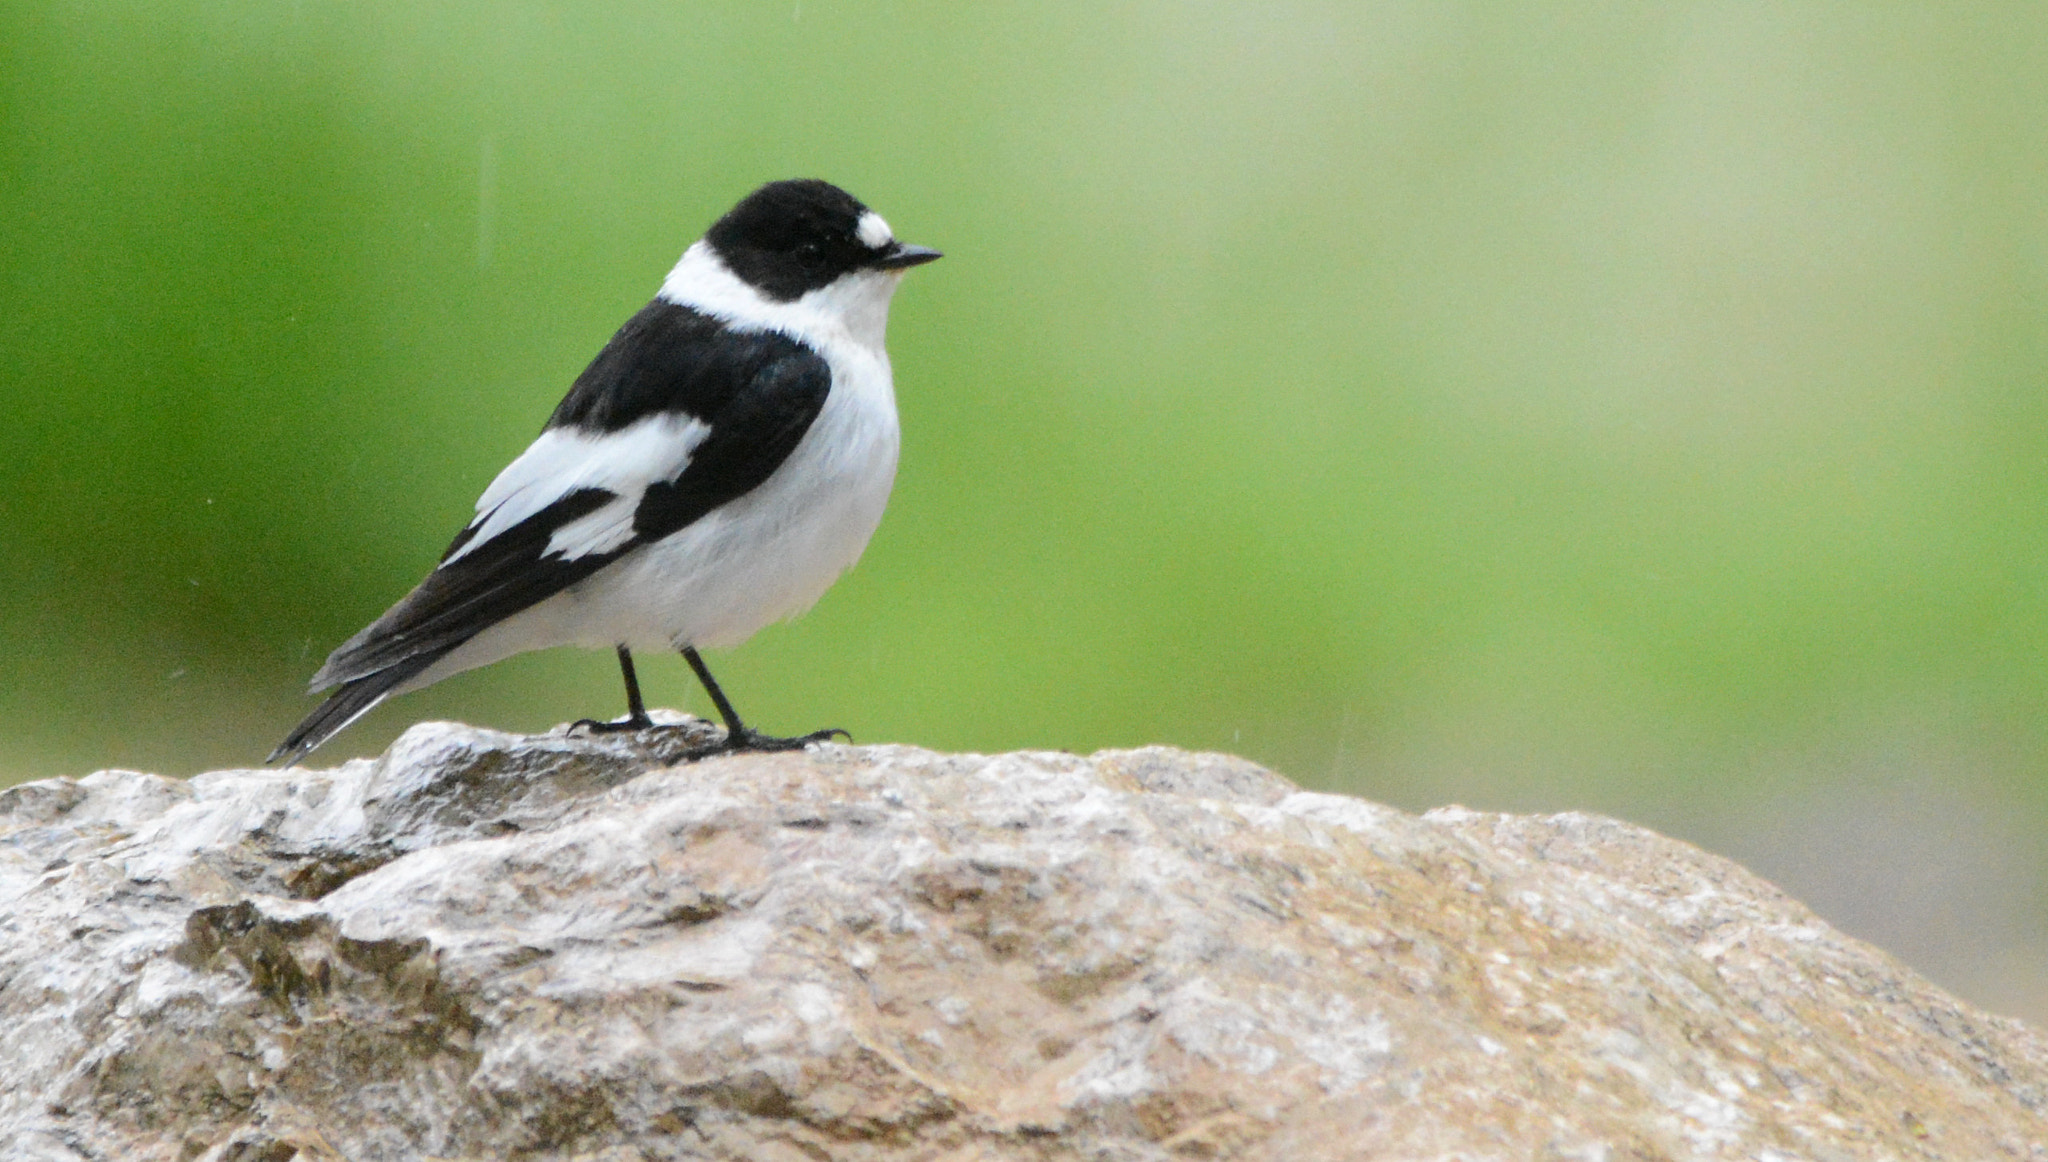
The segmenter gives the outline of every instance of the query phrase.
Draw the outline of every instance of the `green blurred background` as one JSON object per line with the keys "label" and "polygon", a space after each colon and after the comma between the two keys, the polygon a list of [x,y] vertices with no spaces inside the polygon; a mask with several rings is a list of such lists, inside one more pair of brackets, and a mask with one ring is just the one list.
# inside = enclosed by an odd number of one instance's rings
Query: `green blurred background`
{"label": "green blurred background", "polygon": [[[1302,781],[1402,805],[1612,812],[1737,856],[1846,926],[1995,1010],[2048,1020],[2048,650],[2048,9],[2038,4],[1134,4],[1104,7],[939,3],[0,3],[0,782],[121,765],[179,773],[257,762],[309,705],[302,686],[324,654],[413,584],[592,354],[714,217],[759,181],[806,174],[841,182],[947,260],[908,279],[891,328],[906,443],[895,501],[865,560],[807,617],[712,661],[761,726],[978,750],[1171,744],[1243,752]],[[519,658],[386,705],[315,757],[339,763],[432,716],[525,730],[621,709],[611,657],[564,650]],[[706,711],[679,660],[644,661],[651,701]]]}

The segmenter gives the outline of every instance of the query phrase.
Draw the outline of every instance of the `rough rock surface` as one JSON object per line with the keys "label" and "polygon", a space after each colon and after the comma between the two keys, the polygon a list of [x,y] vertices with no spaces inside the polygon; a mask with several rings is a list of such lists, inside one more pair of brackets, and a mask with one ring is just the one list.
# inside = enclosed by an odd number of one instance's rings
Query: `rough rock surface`
{"label": "rough rock surface", "polygon": [[661,746],[625,738],[522,737],[436,723],[413,729],[383,757],[326,771],[225,771],[184,782],[118,770],[0,792],[0,1156],[9,1159],[744,1159],[763,1162],[839,1159],[1922,1159],[2048,1158],[2048,1042],[2022,1024],[1973,1011],[1730,863],[1632,826],[1591,816],[1509,817],[1449,808],[1416,817],[1355,799],[1306,792],[1240,759],[1156,749],[1096,754],[947,755],[894,745],[665,765]]}

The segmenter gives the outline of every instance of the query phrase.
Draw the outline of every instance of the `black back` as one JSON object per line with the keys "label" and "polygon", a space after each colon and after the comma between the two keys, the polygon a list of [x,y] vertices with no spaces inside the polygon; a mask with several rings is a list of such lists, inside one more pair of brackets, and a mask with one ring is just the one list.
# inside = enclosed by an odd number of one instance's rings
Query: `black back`
{"label": "black back", "polygon": [[613,432],[656,413],[679,413],[714,422],[737,394],[767,390],[773,396],[773,384],[761,382],[763,375],[788,360],[807,364],[806,371],[830,378],[821,358],[793,338],[773,330],[740,331],[691,307],[655,299],[625,323],[575,381],[544,427],[570,427],[592,432]]}
{"label": "black back", "polygon": [[794,450],[824,406],[831,388],[831,368],[818,353],[780,332],[736,332],[694,309],[657,300],[630,319],[580,377],[547,425],[608,434],[657,413],[693,416],[710,428],[677,478],[648,482],[634,504],[631,540],[609,551],[566,559],[548,548],[555,531],[617,498],[602,487],[571,490],[525,520],[458,558],[484,522],[481,515],[453,539],[437,568],[412,592],[335,652],[315,680],[320,685],[351,681],[410,658],[446,653],[488,627],[594,574],[633,549],[671,535],[764,482]]}

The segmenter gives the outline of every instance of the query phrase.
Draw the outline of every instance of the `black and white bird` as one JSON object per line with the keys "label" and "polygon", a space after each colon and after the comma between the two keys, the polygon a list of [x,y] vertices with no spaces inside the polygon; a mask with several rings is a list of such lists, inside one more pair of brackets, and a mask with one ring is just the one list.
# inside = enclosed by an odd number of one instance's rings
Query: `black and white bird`
{"label": "black and white bird", "polygon": [[941,257],[938,251],[897,241],[885,220],[846,192],[820,180],[772,182],[746,197],[683,254],[651,303],[627,321],[574,383],[535,442],[486,487],[469,522],[425,580],[381,617],[336,649],[312,680],[313,691],[339,687],[280,743],[269,760],[295,762],[385,699],[524,651],[561,645],[616,648],[630,712],[609,729],[649,727],[630,650],[679,648],[726,723],[725,749],[791,749],[836,732],[775,739],[744,727],[696,650],[737,644],[768,624],[806,610],[859,557],[881,519],[898,464],[899,426],[884,335],[889,304],[905,270]]}

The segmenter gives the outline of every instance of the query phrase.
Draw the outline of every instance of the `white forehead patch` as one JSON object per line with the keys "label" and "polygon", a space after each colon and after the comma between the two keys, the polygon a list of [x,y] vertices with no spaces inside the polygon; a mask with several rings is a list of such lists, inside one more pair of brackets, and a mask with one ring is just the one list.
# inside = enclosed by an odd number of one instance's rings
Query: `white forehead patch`
{"label": "white forehead patch", "polygon": [[893,242],[893,232],[884,219],[870,209],[862,215],[858,223],[857,236],[862,243],[871,249],[881,249]]}

